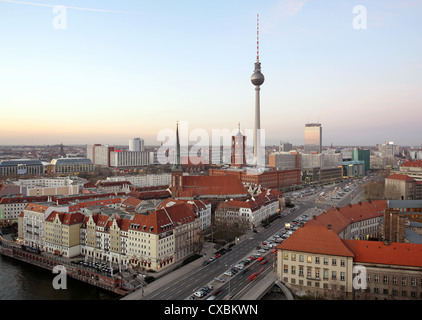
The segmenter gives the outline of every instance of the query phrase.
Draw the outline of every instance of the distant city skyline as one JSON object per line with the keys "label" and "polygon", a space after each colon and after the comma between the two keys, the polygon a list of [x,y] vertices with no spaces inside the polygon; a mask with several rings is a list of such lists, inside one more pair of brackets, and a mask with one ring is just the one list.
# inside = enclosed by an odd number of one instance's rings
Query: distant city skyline
{"label": "distant city skyline", "polygon": [[323,145],[374,145],[392,141],[397,145],[422,146],[420,130],[422,114],[422,45],[420,41],[422,2],[414,0],[396,1],[382,0],[351,2],[303,0],[276,0],[259,3],[251,0],[200,2],[196,1],[67,1],[63,3],[39,0],[35,2],[0,0],[0,72],[1,95],[0,145],[94,144],[127,145],[130,138],[139,137],[148,145],[158,145],[157,134],[164,129],[175,130],[177,121],[188,121],[190,131],[201,129],[236,130],[239,122],[242,130],[254,128],[254,87],[250,81],[256,58],[256,14],[260,16],[260,61],[265,80],[260,93],[261,128],[265,130],[266,144],[278,146],[281,140],[303,146],[305,123],[319,122],[323,127]]}

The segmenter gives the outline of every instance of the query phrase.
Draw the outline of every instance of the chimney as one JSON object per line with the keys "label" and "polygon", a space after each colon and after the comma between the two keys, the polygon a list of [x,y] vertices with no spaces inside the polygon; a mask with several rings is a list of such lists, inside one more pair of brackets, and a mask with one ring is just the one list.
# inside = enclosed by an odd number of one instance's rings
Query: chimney
{"label": "chimney", "polygon": [[330,224],[329,223],[327,227],[329,231],[330,230],[332,229],[332,225]]}

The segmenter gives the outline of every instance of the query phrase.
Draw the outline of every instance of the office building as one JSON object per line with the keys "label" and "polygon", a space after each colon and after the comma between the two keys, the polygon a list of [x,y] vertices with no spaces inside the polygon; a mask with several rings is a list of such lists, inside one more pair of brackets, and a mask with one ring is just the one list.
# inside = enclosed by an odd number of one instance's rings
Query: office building
{"label": "office building", "polygon": [[137,152],[141,151],[145,151],[144,142],[144,140],[138,137],[139,138],[134,138],[129,140],[129,151],[137,151]]}
{"label": "office building", "polygon": [[0,162],[0,177],[10,177],[31,176],[40,176],[44,174],[44,166],[40,160],[26,159],[14,159],[12,160],[5,160]]}
{"label": "office building", "polygon": [[310,124],[305,124],[304,139],[304,152],[307,153],[321,153],[322,151],[322,129],[321,124],[317,123],[308,123]]}
{"label": "office building", "polygon": [[352,153],[352,160],[355,161],[364,161],[365,165],[365,171],[367,172],[369,171],[371,166],[370,163],[370,150],[365,149],[355,148]]}
{"label": "office building", "polygon": [[280,141],[279,151],[282,152],[288,152],[292,150],[293,150],[293,145],[291,143],[285,142]]}
{"label": "office building", "polygon": [[70,175],[72,174],[77,175],[81,173],[89,173],[93,172],[94,166],[90,159],[82,158],[57,158],[59,159],[54,159],[50,162],[53,166],[53,172],[57,174],[61,174]]}

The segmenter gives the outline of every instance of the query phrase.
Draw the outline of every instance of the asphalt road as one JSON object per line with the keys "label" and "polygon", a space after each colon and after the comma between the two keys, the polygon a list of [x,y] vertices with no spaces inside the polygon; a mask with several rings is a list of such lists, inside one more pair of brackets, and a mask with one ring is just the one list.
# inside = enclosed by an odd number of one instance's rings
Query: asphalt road
{"label": "asphalt road", "polygon": [[[311,218],[313,214],[317,215],[334,205],[339,207],[344,206],[353,201],[357,201],[361,192],[360,184],[355,186],[339,200],[332,200],[330,195],[335,194],[335,187],[345,186],[345,183],[340,184],[327,186],[322,189],[318,189],[314,195],[307,196],[295,199],[296,209],[292,212],[285,215],[278,219],[274,220],[268,228],[264,228],[258,233],[249,233],[243,237],[237,245],[233,246],[231,251],[223,255],[206,266],[200,266],[189,273],[181,276],[165,286],[148,295],[143,299],[150,300],[185,300],[192,296],[195,291],[210,283],[215,287],[203,300],[217,292],[219,293],[215,295],[216,300],[231,298],[236,299],[249,290],[260,281],[258,279],[274,269],[273,260],[273,253],[269,252],[266,255],[267,264],[262,265],[255,261],[249,264],[245,269],[230,277],[223,274],[233,265],[256,252],[256,247],[283,228],[287,222],[291,221],[305,213]],[[260,274],[254,281],[248,282],[247,279],[253,272],[259,272]],[[214,279],[220,276],[225,279],[225,283],[220,283]],[[325,194],[325,199],[321,200],[318,195],[323,191]],[[286,208],[284,212],[290,212],[290,209]]]}

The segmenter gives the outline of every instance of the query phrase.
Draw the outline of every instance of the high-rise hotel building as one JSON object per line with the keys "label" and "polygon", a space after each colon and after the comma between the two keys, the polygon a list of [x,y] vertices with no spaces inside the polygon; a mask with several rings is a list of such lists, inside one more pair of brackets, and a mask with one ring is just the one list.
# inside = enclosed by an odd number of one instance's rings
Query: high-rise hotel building
{"label": "high-rise hotel building", "polygon": [[304,139],[304,152],[307,153],[321,153],[322,149],[322,129],[321,124],[317,123],[308,123],[310,124],[305,124]]}

